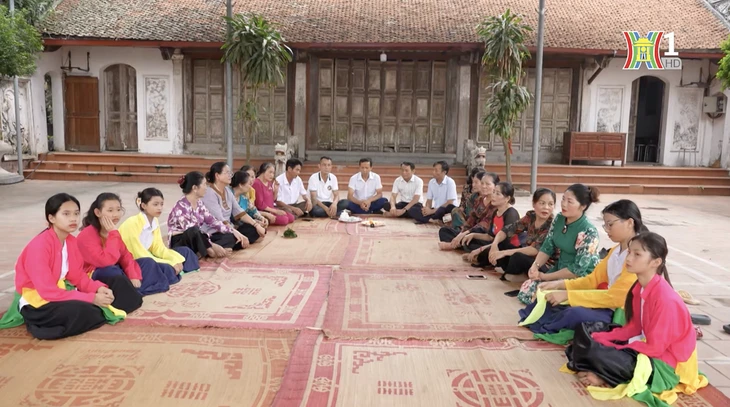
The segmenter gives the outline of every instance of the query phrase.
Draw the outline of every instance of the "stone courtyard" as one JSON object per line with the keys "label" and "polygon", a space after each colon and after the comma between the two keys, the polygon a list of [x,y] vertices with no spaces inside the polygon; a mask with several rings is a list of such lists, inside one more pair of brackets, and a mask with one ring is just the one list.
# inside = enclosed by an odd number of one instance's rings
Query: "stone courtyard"
{"label": "stone courtyard", "polygon": [[[600,202],[589,210],[590,219],[601,233],[601,247],[609,248],[612,244],[601,228],[600,210],[607,204],[621,198],[629,198],[637,203],[648,227],[666,238],[670,246],[669,271],[675,288],[688,290],[702,305],[688,306],[692,313],[706,314],[712,318],[712,325],[702,327],[704,338],[698,341],[700,369],[717,389],[730,397],[730,335],[723,332],[722,325],[730,323],[730,252],[728,244],[730,225],[730,197],[658,196],[641,195],[629,196],[603,195]],[[0,187],[0,232],[0,313],[6,310],[13,296],[14,262],[25,244],[44,228],[44,203],[51,194],[64,191],[80,199],[83,213],[99,192],[117,192],[122,198],[127,217],[137,213],[134,202],[137,191],[152,185],[127,183],[27,181],[20,184]],[[329,298],[331,307],[336,285],[342,283],[342,273],[337,270],[345,262],[373,273],[381,273],[380,266],[405,264],[404,269],[408,271],[409,254],[387,258],[363,257],[358,249],[346,244],[346,238],[354,232],[340,228],[341,224],[297,221],[292,228],[299,233],[299,240],[309,239],[313,248],[325,258],[340,259],[340,264],[332,264]],[[423,247],[413,249],[411,256],[429,252],[440,257],[428,266],[428,271],[440,277],[448,273],[456,286],[484,284],[478,281],[465,281],[464,275],[468,268],[454,253],[437,253],[437,229],[417,230],[410,224],[391,221],[373,233],[378,243],[385,240],[392,250],[381,249],[381,253],[390,253],[406,239]],[[340,388],[339,393],[332,389],[328,403],[314,396],[323,396],[331,389],[329,382],[322,384],[305,374],[304,381],[309,377],[307,405],[412,405],[404,399],[383,399],[361,398]],[[325,352],[326,340],[313,334],[320,332],[351,340],[356,328],[328,330],[325,326],[333,316],[325,315],[327,289],[325,285],[322,296],[325,303],[320,305],[312,317],[311,326],[295,326],[303,333],[297,340],[297,346],[308,341],[319,346],[318,352]],[[248,249],[234,256],[252,269],[275,262],[271,255],[281,255],[268,248],[276,246],[276,233],[271,233],[264,242],[265,247]],[[271,380],[272,395],[282,386],[274,405],[297,405],[302,392],[279,377]],[[173,184],[155,185],[166,195],[165,211],[160,219],[164,235],[168,211],[180,196],[179,188]],[[295,348],[286,369],[287,375],[309,365],[311,361],[300,362],[312,357],[311,352],[303,356]],[[414,394],[410,385],[378,384],[378,394]],[[402,334],[424,340],[468,339],[472,333],[456,332],[451,336]],[[289,265],[294,271],[321,267],[314,257],[307,256],[300,264],[294,259]],[[114,327],[107,326],[98,331],[109,334],[118,328],[122,333],[137,326],[126,321]],[[521,215],[530,208],[530,198],[519,197],[516,206]],[[430,405],[455,405],[444,395],[438,395]],[[230,331],[211,328],[211,336],[234,335]],[[582,404],[575,402],[570,405],[604,405],[589,398]],[[518,316],[509,309],[505,317],[517,323]],[[558,395],[552,395],[547,388],[545,393],[555,407]],[[0,373],[8,369],[0,351]],[[345,381],[340,384],[345,387],[359,386],[357,381]],[[151,396],[136,405],[150,405],[156,399]],[[269,405],[273,400],[263,397],[255,405]],[[394,329],[407,325],[407,321],[394,321]],[[392,308],[397,308],[401,301],[394,296]],[[385,340],[390,347],[407,336],[391,341]],[[364,369],[369,365],[367,360],[355,365]],[[329,355],[319,354],[319,360],[329,360]],[[382,356],[377,356],[378,363],[386,363]],[[367,238],[368,230],[357,232]],[[217,265],[203,266],[215,271]],[[383,364],[379,369],[386,369],[391,364]],[[356,273],[350,273],[350,285]],[[152,301],[160,295],[144,299]],[[4,382],[0,374],[0,389]],[[557,371],[558,365],[549,368]]]}

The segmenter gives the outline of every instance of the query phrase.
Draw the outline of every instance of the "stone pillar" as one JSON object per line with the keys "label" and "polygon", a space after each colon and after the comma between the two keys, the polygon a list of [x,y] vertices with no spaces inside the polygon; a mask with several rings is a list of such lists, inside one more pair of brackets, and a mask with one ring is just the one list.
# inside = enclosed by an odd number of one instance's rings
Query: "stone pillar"
{"label": "stone pillar", "polygon": [[175,125],[175,131],[173,135],[172,150],[172,154],[182,154],[184,150],[184,107],[183,72],[183,62],[184,56],[179,49],[175,49],[174,53],[171,57],[173,68],[173,81],[172,104],[172,120]]}
{"label": "stone pillar", "polygon": [[293,135],[298,138],[298,154],[300,159],[306,159],[306,124],[307,102],[306,98],[307,90],[307,62],[296,62],[294,98],[294,122]]}
{"label": "stone pillar", "polygon": [[[724,126],[722,139],[721,156],[721,167],[728,169],[730,169],[730,116],[728,113],[726,107],[726,112],[724,115]],[[730,101],[730,88],[723,93],[727,96]]]}
{"label": "stone pillar", "polygon": [[462,62],[459,66],[458,95],[458,111],[456,157],[457,162],[464,162],[464,155],[465,143],[469,136],[470,101],[471,99],[471,64]]}

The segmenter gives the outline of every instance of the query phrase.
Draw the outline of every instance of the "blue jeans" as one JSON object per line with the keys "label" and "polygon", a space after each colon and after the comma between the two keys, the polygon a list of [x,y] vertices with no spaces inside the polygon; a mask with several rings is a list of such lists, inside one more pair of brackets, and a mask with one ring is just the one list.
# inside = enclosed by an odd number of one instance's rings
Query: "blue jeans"
{"label": "blue jeans", "polygon": [[382,209],[389,201],[385,198],[381,197],[371,203],[368,211],[364,211],[360,206],[354,203],[347,200],[340,200],[338,204],[338,212],[341,212],[340,208],[347,209],[353,214],[381,214]]}

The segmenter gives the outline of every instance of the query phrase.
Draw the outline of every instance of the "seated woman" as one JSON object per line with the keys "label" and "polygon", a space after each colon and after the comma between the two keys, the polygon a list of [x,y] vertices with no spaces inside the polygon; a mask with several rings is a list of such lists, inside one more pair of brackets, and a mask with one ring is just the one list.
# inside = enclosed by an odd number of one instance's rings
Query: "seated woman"
{"label": "seated woman", "polygon": [[[48,228],[33,238],[21,253],[15,266],[15,284],[17,293],[11,307],[0,321],[1,329],[25,323],[29,334],[38,339],[58,339],[77,335],[98,328],[107,322],[113,324],[122,319],[126,312],[132,312],[141,306],[142,298],[127,278],[121,275],[104,276],[96,281],[89,278],[85,272],[82,254],[72,233],[76,231],[79,223],[80,207],[78,200],[69,194],[61,193],[50,197],[44,206]],[[113,307],[114,303],[123,307],[121,311]]]}
{"label": "seated woman", "polygon": [[188,247],[180,246],[174,249],[168,249],[163,241],[159,225],[159,217],[162,213],[164,202],[163,192],[155,188],[147,188],[137,194],[137,205],[140,210],[139,214],[129,218],[120,225],[118,230],[127,248],[140,265],[143,277],[140,291],[143,295],[167,291],[170,285],[180,282],[180,272],[191,272],[199,270],[199,262],[196,253]]}
{"label": "seated woman", "polygon": [[479,198],[480,180],[476,178],[477,173],[484,172],[484,169],[476,167],[478,168],[473,168],[467,179],[466,183],[462,191],[459,207],[452,210],[451,214],[452,218],[451,227],[456,228],[461,228],[468,218]]}
{"label": "seated woman", "polygon": [[243,202],[244,200],[248,202],[246,212],[253,218],[257,220],[259,219],[263,219],[263,226],[267,227],[275,221],[275,216],[267,212],[258,211],[255,205],[255,201],[256,196],[253,184],[256,178],[256,172],[251,165],[243,165],[239,171],[249,174],[249,178],[251,181],[251,188],[249,188],[247,193],[243,194],[244,198],[239,198],[239,206],[244,207]]}
{"label": "seated woman", "polygon": [[[202,228],[203,232],[209,233],[212,241],[225,248],[230,248],[235,251],[243,249],[254,243],[266,233],[265,229],[255,223],[239,205],[232,191],[228,187],[231,183],[232,173],[225,162],[215,162],[206,175],[208,187],[202,199],[204,204],[212,216],[238,232],[238,235],[231,233],[222,233],[216,230],[209,229],[204,224]],[[245,217],[249,222],[238,222]]]}
{"label": "seated woman", "polygon": [[485,262],[484,264],[476,264],[479,255],[487,253],[492,246],[498,246],[500,250],[512,250],[520,247],[519,235],[514,234],[508,239],[495,244],[494,237],[506,227],[517,223],[520,219],[519,214],[513,206],[515,202],[514,193],[514,188],[510,182],[501,182],[496,185],[492,194],[492,198],[491,205],[496,209],[492,212],[491,227],[483,232],[472,233],[463,240],[462,244],[468,246],[472,241],[483,242],[489,242],[474,249],[469,253],[464,255],[464,260],[471,262],[475,267],[483,267],[489,265]]}
{"label": "seated woman", "polygon": [[[490,265],[496,266],[495,270],[503,273],[500,279],[505,281],[508,274],[515,275],[526,274],[534,261],[553,221],[553,211],[556,198],[554,192],[546,188],[540,188],[535,191],[532,198],[533,210],[528,212],[517,222],[505,227],[497,233],[489,250],[483,250],[476,255],[476,263],[483,267]],[[519,235],[526,234],[524,247],[509,249],[503,249],[502,242],[507,239]],[[558,256],[552,256],[547,264],[555,260]]]}
{"label": "seated woman", "polygon": [[266,233],[266,226],[268,226],[268,222],[255,207],[253,202],[249,201],[247,195],[252,188],[253,178],[251,178],[249,173],[238,171],[233,175],[229,188],[240,208],[244,211],[238,221],[240,223],[244,223],[253,226],[262,238]]}
{"label": "seated woman", "polygon": [[[536,289],[539,282],[583,277],[593,271],[599,260],[598,253],[599,236],[595,227],[588,219],[585,213],[592,203],[598,202],[599,190],[594,187],[589,187],[582,184],[573,184],[567,188],[561,200],[561,212],[555,218],[537,256],[528,273],[528,278],[522,286],[517,296],[520,301],[527,305],[533,302]],[[559,255],[557,263],[545,272],[540,270],[559,249]]]}
{"label": "seated woman", "polygon": [[273,163],[263,163],[260,167],[256,179],[253,184],[253,188],[255,191],[255,206],[259,211],[272,214],[276,218],[272,224],[277,225],[287,225],[293,223],[295,219],[294,215],[284,211],[275,207],[276,193],[276,187],[274,178],[275,170]]}
{"label": "seated woman", "polygon": [[[84,269],[93,280],[104,281],[106,277],[119,276],[129,279],[130,283],[140,292],[137,296],[121,299],[116,303],[111,304],[117,308],[124,309],[142,303],[141,296],[155,292],[146,292],[149,286],[142,287],[143,273],[140,266],[145,264],[147,273],[151,272],[149,265],[144,262],[138,264],[126,247],[117,229],[117,225],[123,214],[121,200],[118,195],[111,193],[101,193],[93,202],[83,219],[81,231],[77,237],[77,243],[84,261]],[[123,301],[128,301],[127,305]]]}
{"label": "seated woman", "polygon": [[224,248],[211,240],[210,232],[215,232],[223,234],[233,234],[238,239],[244,238],[236,229],[229,226],[211,215],[202,200],[208,187],[202,172],[192,171],[181,177],[178,181],[184,195],[176,203],[169,214],[167,222],[171,248],[177,248],[183,246],[190,248],[201,257],[207,256],[213,258],[225,257],[232,252],[232,248]]}
{"label": "seated woman", "polygon": [[578,373],[578,378],[595,398],[604,400],[621,398],[626,392],[625,386],[614,389],[596,388],[592,386],[608,385],[614,387],[628,382],[637,393],[632,395],[633,399],[657,406],[652,397],[657,397],[671,404],[676,398],[676,393],[693,394],[699,389],[708,385],[707,379],[698,373],[696,335],[689,312],[681,297],[673,289],[666,269],[667,245],[664,238],[655,233],[644,232],[630,240],[625,268],[638,279],[631,287],[625,301],[627,325],[613,329],[605,324],[582,324],[576,331],[573,343],[566,349],[567,369]]}
{"label": "seated woman", "polygon": [[[607,255],[595,268],[591,274],[577,279],[545,282],[538,286],[541,291],[550,291],[545,296],[545,311],[540,315],[531,315],[537,303],[533,303],[519,312],[522,323],[527,318],[530,322],[524,325],[537,334],[549,334],[537,337],[555,343],[564,344],[572,337],[572,330],[583,322],[598,322],[611,323],[614,317],[614,310],[622,307],[629,289],[636,280],[635,274],[629,273],[624,264],[628,251],[628,242],[638,234],[645,231],[640,211],[636,204],[629,200],[619,200],[603,208],[604,229],[612,241],[619,244],[609,251]],[[557,333],[566,329],[561,336],[548,335]]]}
{"label": "seated woman", "polygon": [[[468,219],[461,229],[448,226],[440,227],[439,234],[440,242],[438,247],[442,250],[453,250],[465,248],[463,243],[467,236],[474,233],[483,233],[490,229],[494,211],[496,210],[492,204],[492,194],[499,179],[497,174],[489,172],[481,172],[476,175],[481,183],[480,189],[478,192],[480,197],[476,202]],[[473,239],[467,249],[476,249],[489,243],[489,241],[480,241]]]}

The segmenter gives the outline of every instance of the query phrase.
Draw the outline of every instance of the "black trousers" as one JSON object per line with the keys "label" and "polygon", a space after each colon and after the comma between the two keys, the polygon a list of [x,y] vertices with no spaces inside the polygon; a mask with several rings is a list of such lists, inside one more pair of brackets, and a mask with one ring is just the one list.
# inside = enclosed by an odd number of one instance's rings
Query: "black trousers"
{"label": "black trousers", "polygon": [[[511,274],[513,275],[526,274],[534,262],[535,258],[534,256],[530,256],[522,253],[516,253],[512,255],[504,257],[498,260],[496,266],[501,268],[504,270],[504,274]],[[490,252],[486,250],[478,255],[477,259],[478,265],[485,266],[491,265],[488,258]],[[498,246],[500,250],[510,250],[516,248],[508,243],[505,246],[505,242],[501,242]]]}
{"label": "black trousers", "polygon": [[[441,242],[451,242],[461,231],[460,229],[446,226],[440,228],[439,233],[439,238]],[[472,239],[470,243],[467,245],[462,246],[462,249],[468,252],[470,252],[484,246],[491,244],[491,242],[483,240],[476,239]],[[475,228],[471,229],[476,233],[487,233],[483,228]]]}
{"label": "black trousers", "polygon": [[[412,212],[420,214],[423,207],[421,203],[417,203],[412,206],[409,210],[403,213],[399,218],[412,218],[411,213]],[[397,202],[394,207],[399,210],[405,208],[410,202]],[[391,202],[387,202],[383,207],[384,212],[389,212],[392,208]]]}
{"label": "black trousers", "polygon": [[[617,326],[607,325],[601,322],[593,322],[589,323],[585,322],[576,327],[573,342],[566,348],[565,353],[568,359],[567,367],[574,371],[585,371],[594,373],[612,387],[631,381],[636,366],[638,353],[631,349],[618,349],[600,344],[592,338],[591,333],[595,332],[608,331]],[[625,344],[626,342],[615,342],[619,344]]]}
{"label": "black trousers", "polygon": [[[27,305],[21,308],[20,312],[25,321],[28,332],[36,339],[59,339],[78,335],[102,326],[106,321],[101,308],[91,303],[75,301],[68,301],[52,302],[37,308]],[[107,284],[114,294],[115,299],[111,306],[130,313],[142,306],[142,297],[132,285],[127,276],[115,276],[98,280]]]}
{"label": "black trousers", "polygon": [[446,214],[450,214],[453,209],[457,207],[451,204],[445,207],[441,207],[437,208],[435,213],[423,217],[420,206],[417,210],[415,206],[408,211],[411,218],[415,220],[417,224],[422,224],[427,223],[431,220],[441,220]]}
{"label": "black trousers", "polygon": [[[224,248],[232,248],[234,251],[243,249],[241,243],[236,241],[235,236],[231,233],[223,233],[217,232],[211,235],[210,240]],[[249,243],[253,244],[259,239],[259,235],[254,226],[246,223],[241,222],[236,228],[241,234],[248,238]]]}
{"label": "black trousers", "polygon": [[201,232],[198,226],[187,229],[187,230],[180,234],[172,236],[170,246],[173,248],[183,246],[187,247],[194,251],[200,258],[207,256],[207,249],[211,247],[211,244],[207,235]]}

